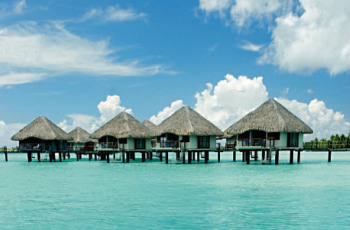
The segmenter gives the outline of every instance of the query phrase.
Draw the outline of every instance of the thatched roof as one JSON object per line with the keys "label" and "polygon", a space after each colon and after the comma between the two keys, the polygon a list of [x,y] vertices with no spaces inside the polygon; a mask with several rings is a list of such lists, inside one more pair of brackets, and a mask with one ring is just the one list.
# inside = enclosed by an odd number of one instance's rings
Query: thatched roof
{"label": "thatched roof", "polygon": [[141,123],[150,129],[154,129],[156,126],[154,123],[148,120],[145,120]]}
{"label": "thatched roof", "polygon": [[40,116],[29,124],[23,128],[10,139],[15,140],[24,140],[28,138],[37,138],[43,140],[72,140],[72,137],[63,130],[48,119],[44,116]]}
{"label": "thatched roof", "polygon": [[131,115],[124,111],[120,113],[97,130],[91,135],[90,134],[90,138],[99,139],[104,136],[112,136],[116,138],[125,138],[129,137],[136,138],[142,138],[149,137],[149,131],[147,127],[146,127]]}
{"label": "thatched roof", "polygon": [[313,131],[310,127],[279,103],[273,99],[269,99],[255,110],[249,113],[241,119],[224,131],[225,137],[231,137],[235,135],[243,133],[250,130],[259,130],[267,132],[288,132],[309,133],[313,133]]}
{"label": "thatched roof", "polygon": [[172,133],[178,135],[196,135],[200,136],[209,135],[222,136],[223,132],[213,124],[197,112],[188,106],[184,106],[162,122],[163,123],[159,124],[155,130],[155,134],[160,135],[166,133]]}
{"label": "thatched roof", "polygon": [[90,133],[89,133],[85,130],[80,127],[77,127],[68,134],[74,139],[70,142],[79,143],[96,142],[98,141],[90,138]]}

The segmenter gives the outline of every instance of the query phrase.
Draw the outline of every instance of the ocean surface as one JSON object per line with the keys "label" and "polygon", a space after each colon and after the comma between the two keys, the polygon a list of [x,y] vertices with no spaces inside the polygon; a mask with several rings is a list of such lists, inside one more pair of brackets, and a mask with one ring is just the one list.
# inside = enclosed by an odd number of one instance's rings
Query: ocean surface
{"label": "ocean surface", "polygon": [[326,229],[350,229],[350,152],[332,152],[332,163],[327,163],[327,152],[302,152],[300,164],[289,165],[289,152],[280,152],[280,165],[268,164],[262,165],[253,161],[248,166],[241,161],[241,154],[237,154],[237,162],[232,162],[232,153],[221,154],[221,163],[217,162],[216,154],[212,153],[208,164],[194,162],[190,165],[160,162],[154,156],[153,161],[141,162],[140,155],[136,154],[137,159],[128,163],[113,162],[108,164],[104,161],[90,161],[85,157],[77,163],[74,153],[71,159],[64,162],[37,162],[37,158],[28,164],[26,154],[9,154],[9,162],[4,162],[4,155],[0,153],[0,229],[174,229]]}

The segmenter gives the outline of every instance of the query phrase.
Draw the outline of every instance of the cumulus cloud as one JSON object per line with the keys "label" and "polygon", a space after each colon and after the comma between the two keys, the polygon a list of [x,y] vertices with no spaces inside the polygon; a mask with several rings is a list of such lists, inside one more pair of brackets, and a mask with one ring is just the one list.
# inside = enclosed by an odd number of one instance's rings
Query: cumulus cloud
{"label": "cumulus cloud", "polygon": [[153,115],[149,120],[155,124],[157,125],[161,123],[164,120],[170,116],[179,109],[184,106],[184,105],[182,100],[179,100],[172,102],[171,105],[166,107],[156,115]]}
{"label": "cumulus cloud", "polygon": [[194,94],[197,101],[195,105],[195,110],[222,129],[225,129],[231,125],[240,118],[255,108],[268,99],[268,93],[261,77],[257,77],[250,79],[245,76],[240,76],[236,79],[233,75],[227,74],[224,80],[219,81],[215,86],[208,83],[206,89],[199,93]]}
{"label": "cumulus cloud", "polygon": [[199,8],[202,10],[207,12],[208,14],[212,12],[217,11],[221,12],[223,15],[223,11],[228,9],[230,7],[232,0],[200,0],[199,3]]}
{"label": "cumulus cloud", "polygon": [[299,102],[295,100],[290,100],[283,98],[279,98],[278,101],[302,120],[312,128],[314,132],[313,134],[304,136],[306,140],[310,140],[316,137],[321,138],[328,138],[334,134],[347,134],[350,129],[350,122],[346,121],[344,116],[345,115],[341,113],[332,109],[327,108],[325,102],[321,101],[317,99],[313,99],[310,103],[305,103]]}
{"label": "cumulus cloud", "polygon": [[14,8],[14,12],[18,14],[22,13],[24,8],[26,7],[26,1],[24,0],[20,0],[22,1],[18,1],[15,5]]}
{"label": "cumulus cloud", "polygon": [[277,65],[282,69],[291,72],[306,72],[310,73],[319,69],[326,69],[333,75],[350,70],[350,31],[344,28],[350,28],[350,1],[329,1],[317,0],[313,1],[299,0],[304,12],[300,16],[290,13],[276,19],[277,24],[272,34],[272,41],[265,53],[259,60],[260,63],[269,63]]}
{"label": "cumulus cloud", "polygon": [[65,119],[58,124],[62,129],[68,132],[79,126],[91,133],[92,132],[121,112],[125,111],[132,114],[132,109],[128,109],[122,106],[121,105],[121,101],[119,95],[108,95],[105,101],[101,101],[97,106],[101,117],[96,117],[88,115],[80,114],[72,114],[68,115],[68,119]]}
{"label": "cumulus cloud", "polygon": [[55,23],[48,23],[41,25],[34,23],[25,23],[11,26],[0,29],[0,86],[13,84],[26,83],[43,79],[53,76],[62,75],[66,73],[78,72],[86,74],[99,76],[103,75],[116,76],[140,76],[151,75],[159,73],[162,69],[162,65],[145,66],[141,66],[137,60],[129,62],[116,61],[112,56],[116,54],[109,46],[107,41],[91,41],[83,38],[71,33],[65,29],[63,25]]}
{"label": "cumulus cloud", "polygon": [[18,142],[16,141],[11,141],[11,137],[21,129],[25,126],[25,124],[17,123],[10,124],[6,124],[4,121],[0,121],[0,135],[1,145],[9,147],[9,148],[12,147],[18,146]]}
{"label": "cumulus cloud", "polygon": [[124,21],[128,21],[140,19],[145,17],[146,15],[147,14],[135,12],[137,11],[132,8],[124,9],[121,8],[117,5],[113,6],[110,6],[103,10],[104,9],[93,9],[88,12],[84,15],[82,19],[83,21],[95,18],[99,18],[103,20],[104,21],[113,21],[117,22]]}

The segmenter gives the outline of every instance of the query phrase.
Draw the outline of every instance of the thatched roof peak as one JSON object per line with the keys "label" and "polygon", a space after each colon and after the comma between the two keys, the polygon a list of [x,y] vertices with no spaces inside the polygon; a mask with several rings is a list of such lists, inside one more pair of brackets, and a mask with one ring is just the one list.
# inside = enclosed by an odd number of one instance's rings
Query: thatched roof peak
{"label": "thatched roof peak", "polygon": [[157,127],[156,126],[153,122],[152,122],[149,120],[145,120],[141,123],[151,130]]}
{"label": "thatched roof peak", "polygon": [[96,142],[96,140],[90,138],[90,133],[88,132],[84,129],[80,127],[76,127],[75,129],[68,133],[68,134],[74,139],[70,142],[79,143]]}
{"label": "thatched roof peak", "polygon": [[43,140],[72,140],[72,137],[59,127],[44,116],[40,116],[23,128],[10,139],[15,140],[24,140],[28,138],[37,138]]}
{"label": "thatched roof peak", "polygon": [[228,128],[224,133],[226,137],[230,137],[239,134],[243,133],[250,130],[259,130],[267,132],[289,132],[308,133],[312,133],[313,131],[310,127],[297,117],[295,115],[274,99],[270,99],[261,105],[255,110],[249,113],[241,119]]}
{"label": "thatched roof peak", "polygon": [[126,137],[141,138],[147,137],[149,136],[149,132],[148,128],[141,123],[131,115],[127,112],[123,111],[94,132],[94,133],[90,135],[91,138],[98,139],[104,136],[112,136],[116,138],[128,138]]}
{"label": "thatched roof peak", "polygon": [[199,135],[197,136],[206,135],[210,135],[221,136],[223,135],[222,131],[209,121],[189,106],[184,106],[178,110],[173,114],[162,122],[163,123],[159,124],[155,130],[156,135],[160,135],[166,133],[172,133],[178,135]]}

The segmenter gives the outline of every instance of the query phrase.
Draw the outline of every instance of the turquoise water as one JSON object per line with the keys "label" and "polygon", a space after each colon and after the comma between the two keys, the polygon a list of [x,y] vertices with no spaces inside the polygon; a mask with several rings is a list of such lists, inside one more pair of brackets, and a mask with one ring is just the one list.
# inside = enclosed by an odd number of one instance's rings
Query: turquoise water
{"label": "turquoise water", "polygon": [[65,162],[37,162],[35,158],[31,163],[26,162],[26,155],[22,154],[9,155],[9,162],[4,162],[4,156],[0,154],[0,229],[169,229],[233,229],[237,228],[254,229],[350,229],[350,152],[333,152],[331,163],[327,163],[327,153],[303,152],[300,164],[289,165],[289,154],[283,151],[280,155],[280,165],[261,165],[252,161],[250,166],[241,162],[240,154],[237,155],[237,162],[232,162],[232,153],[222,154],[221,163],[217,163],[216,155],[211,154],[209,164],[171,164],[167,165],[155,158],[142,164],[139,156],[129,164],[88,161],[85,157],[82,161],[76,162],[75,157]]}

